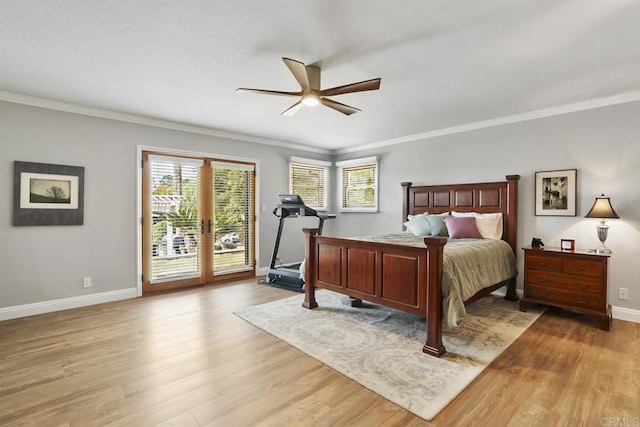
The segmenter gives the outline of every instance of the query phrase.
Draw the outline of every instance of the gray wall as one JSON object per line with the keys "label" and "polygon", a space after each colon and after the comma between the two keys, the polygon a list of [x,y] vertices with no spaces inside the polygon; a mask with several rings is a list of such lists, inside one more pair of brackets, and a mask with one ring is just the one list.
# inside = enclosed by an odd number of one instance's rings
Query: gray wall
{"label": "gray wall", "polygon": [[[596,232],[596,220],[584,218],[597,196],[603,193],[611,197],[612,205],[622,219],[611,220],[607,245],[613,252],[610,263],[610,303],[615,306],[640,310],[640,217],[640,102],[625,104],[462,133],[342,155],[339,160],[375,155],[380,155],[380,214],[342,213],[329,229],[328,233],[348,236],[400,231],[402,219],[402,195],[400,182],[409,181],[420,184],[454,183],[503,180],[507,174],[520,174],[518,242],[522,246],[529,244],[533,236],[541,237],[548,246],[559,246],[561,238],[574,238],[578,248],[596,248],[599,244]],[[578,168],[577,189],[577,217],[535,217],[534,212],[534,173],[541,171]],[[618,287],[629,288],[630,298],[627,302],[618,300]],[[519,267],[522,272],[522,254],[518,253]]]}
{"label": "gray wall", "polygon": [[[259,161],[259,206],[266,205],[266,212],[259,212],[259,267],[268,267],[278,222],[271,214],[278,193],[288,191],[288,157],[293,156],[330,160],[328,156],[263,145],[0,102],[0,127],[2,134],[0,157],[0,242],[0,308],[131,288],[136,287],[136,146],[141,145],[255,159]],[[401,181],[412,181],[417,184],[502,180],[506,174],[520,174],[520,217],[518,238],[521,245],[528,244],[532,236],[540,237],[549,245],[558,245],[560,238],[575,238],[579,248],[597,247],[596,221],[583,218],[596,196],[603,192],[609,196],[621,219],[610,221],[608,245],[614,252],[611,261],[610,302],[616,306],[640,311],[640,281],[636,273],[640,268],[640,136],[640,102],[627,104],[468,132],[337,156],[337,160],[380,155],[380,212],[376,214],[343,213],[327,224],[325,234],[348,236],[399,231],[401,227]],[[82,166],[86,168],[85,197],[85,224],[81,226],[11,227],[12,165],[14,160]],[[578,217],[534,217],[534,172],[568,168],[578,168]],[[284,262],[300,259],[303,252],[302,227],[316,225],[314,220],[296,219],[287,224],[281,256]],[[618,301],[617,290],[621,286],[630,290],[630,301]],[[93,287],[81,288],[84,275],[93,277]],[[519,265],[522,270],[522,257],[519,253]]]}
{"label": "gray wall", "polygon": [[[329,156],[261,144],[250,143],[39,108],[4,102],[0,102],[1,149],[0,154],[0,247],[0,308],[82,296],[136,287],[137,270],[136,259],[137,146],[141,145],[253,159],[259,161],[259,206],[265,204],[266,212],[259,211],[259,267],[268,267],[277,228],[277,219],[270,213],[277,202],[276,194],[288,192],[288,158],[293,156],[330,160]],[[12,227],[13,160],[80,166],[85,166],[85,213],[83,226],[52,226]],[[283,240],[292,244],[283,244],[281,257],[285,262],[300,259],[304,238],[299,229],[309,220],[301,220],[288,226]],[[82,288],[82,279],[91,275],[93,283],[91,288]]]}

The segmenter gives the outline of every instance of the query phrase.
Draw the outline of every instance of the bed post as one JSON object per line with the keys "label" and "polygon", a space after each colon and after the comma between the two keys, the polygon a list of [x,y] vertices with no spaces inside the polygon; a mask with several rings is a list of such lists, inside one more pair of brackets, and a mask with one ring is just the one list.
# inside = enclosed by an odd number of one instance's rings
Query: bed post
{"label": "bed post", "polygon": [[423,348],[423,352],[438,357],[442,356],[446,351],[442,341],[442,286],[441,282],[443,269],[443,255],[444,249],[447,239],[440,237],[425,237],[424,242],[427,247],[426,252],[426,316],[427,337],[426,342]]}
{"label": "bed post", "polygon": [[[403,215],[401,223],[402,224],[407,221],[407,217],[410,212],[410,189],[413,182],[401,182],[401,186],[403,187]],[[403,232],[406,228],[403,224]]]}
{"label": "bed post", "polygon": [[303,231],[305,235],[306,244],[305,249],[305,272],[304,276],[305,288],[305,298],[302,306],[309,309],[316,308],[318,305],[315,298],[315,282],[314,280],[317,276],[316,272],[317,264],[317,247],[315,239],[318,233],[318,228],[304,228]]}
{"label": "bed post", "polygon": [[[518,214],[517,210],[518,202],[518,182],[520,179],[520,175],[506,175],[507,185],[507,241],[511,247],[517,260],[518,249],[517,244],[517,222]],[[512,278],[507,285],[507,291],[505,299],[509,301],[518,301],[519,298],[516,289],[516,278]]]}

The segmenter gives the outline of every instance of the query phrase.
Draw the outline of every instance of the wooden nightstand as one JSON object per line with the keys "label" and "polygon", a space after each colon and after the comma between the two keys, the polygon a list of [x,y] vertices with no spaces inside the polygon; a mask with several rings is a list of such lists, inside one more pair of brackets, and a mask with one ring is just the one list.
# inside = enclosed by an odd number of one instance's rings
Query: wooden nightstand
{"label": "wooden nightstand", "polygon": [[544,304],[556,307],[582,312],[586,315],[595,318],[599,323],[602,330],[609,330],[611,319],[611,307],[608,303],[608,256],[580,250],[564,251],[559,248],[550,248],[536,249],[529,247],[525,247],[524,272],[524,296],[520,303],[520,311],[526,311],[529,304]]}

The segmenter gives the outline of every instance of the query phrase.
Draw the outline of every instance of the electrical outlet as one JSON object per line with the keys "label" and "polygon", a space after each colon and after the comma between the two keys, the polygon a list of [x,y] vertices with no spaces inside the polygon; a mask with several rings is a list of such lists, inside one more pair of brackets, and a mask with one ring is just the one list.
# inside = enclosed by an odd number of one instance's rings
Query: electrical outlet
{"label": "electrical outlet", "polygon": [[83,286],[84,288],[88,288],[92,286],[91,281],[91,277],[84,277],[83,280]]}
{"label": "electrical outlet", "polygon": [[623,300],[627,300],[629,299],[629,295],[628,290],[627,288],[619,288],[618,291],[618,299]]}

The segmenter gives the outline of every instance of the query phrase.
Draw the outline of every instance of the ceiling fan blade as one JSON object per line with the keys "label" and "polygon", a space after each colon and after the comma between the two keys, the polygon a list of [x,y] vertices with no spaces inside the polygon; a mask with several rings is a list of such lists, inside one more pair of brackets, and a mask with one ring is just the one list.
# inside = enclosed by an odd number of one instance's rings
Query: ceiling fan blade
{"label": "ceiling fan blade", "polygon": [[346,115],[349,115],[362,111],[356,108],[335,101],[327,98],[320,98],[320,102],[324,105],[331,108],[336,110]]}
{"label": "ceiling fan blade", "polygon": [[349,84],[324,90],[320,91],[320,96],[332,96],[349,93],[367,91],[374,90],[378,90],[380,86],[381,79],[379,78],[369,80],[351,84]]}
{"label": "ceiling fan blade", "polygon": [[282,115],[288,116],[292,116],[304,106],[305,105],[301,102],[303,101],[298,101],[298,102],[294,104],[282,113]]}
{"label": "ceiling fan blade", "polygon": [[235,91],[245,93],[255,93],[272,95],[285,96],[296,96],[298,97],[302,95],[302,92],[275,91],[273,90],[254,89],[248,88],[239,88]]}
{"label": "ceiling fan blade", "polygon": [[285,64],[289,69],[301,87],[303,92],[308,92],[311,88],[308,74],[307,73],[307,69],[304,63],[288,58],[281,58]]}

